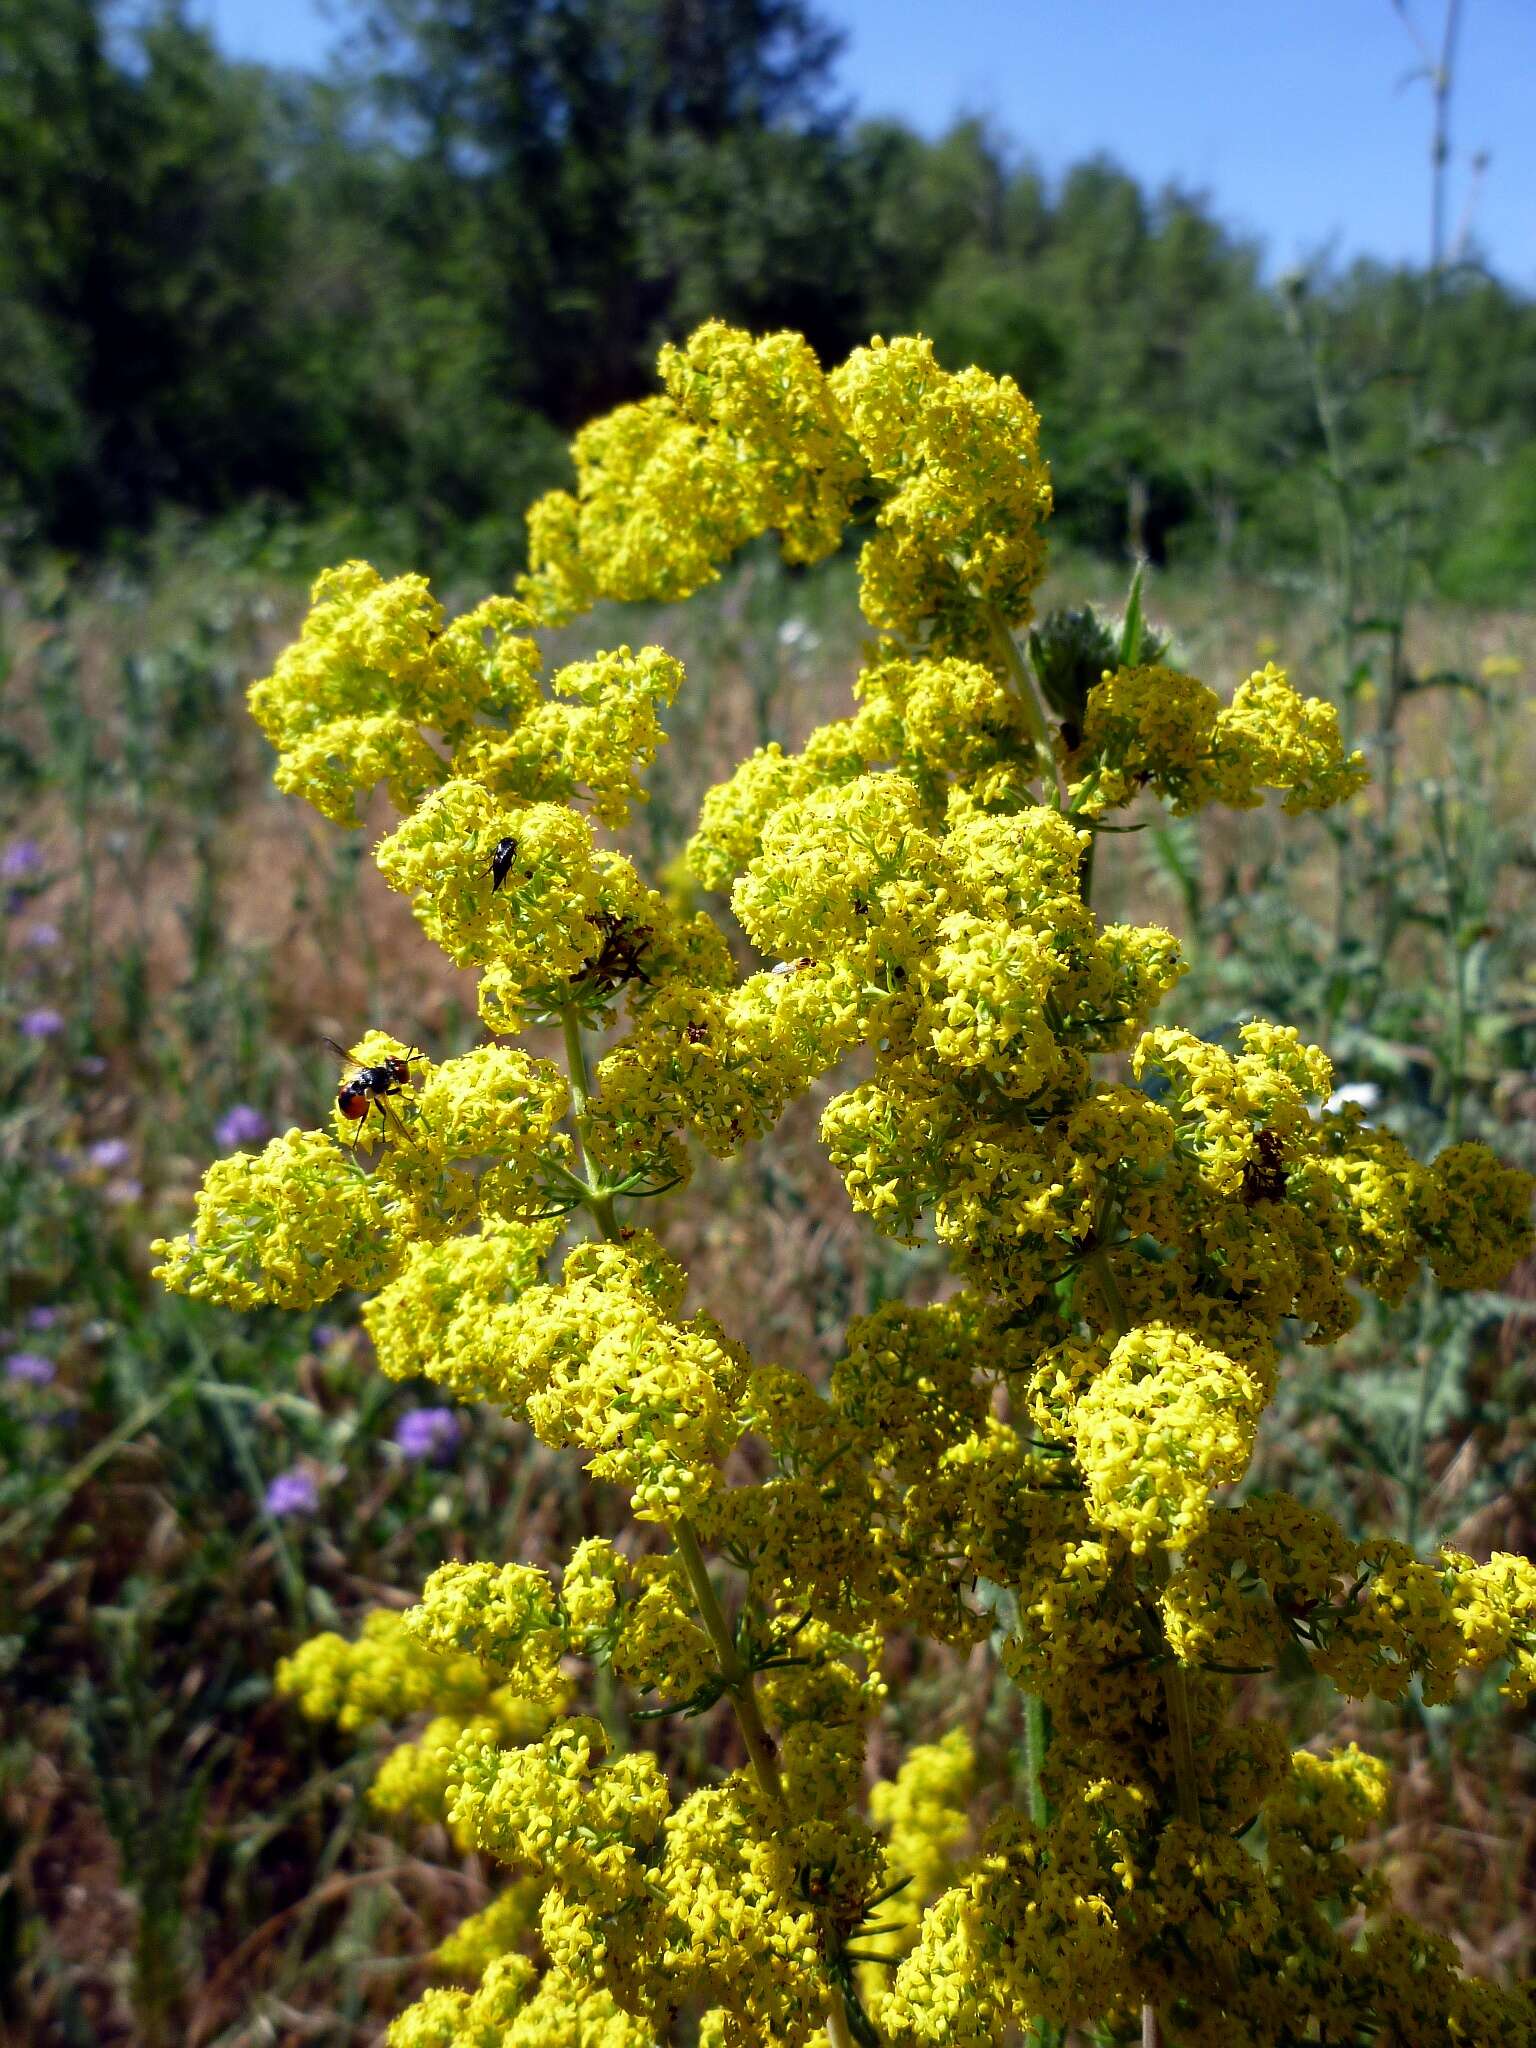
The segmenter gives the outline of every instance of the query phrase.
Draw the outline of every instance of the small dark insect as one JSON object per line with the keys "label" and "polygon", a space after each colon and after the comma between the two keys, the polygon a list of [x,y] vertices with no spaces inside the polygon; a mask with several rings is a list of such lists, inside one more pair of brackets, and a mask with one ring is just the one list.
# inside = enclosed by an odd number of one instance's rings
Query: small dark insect
{"label": "small dark insect", "polygon": [[498,892],[506,881],[517,852],[517,841],[511,837],[502,837],[492,851],[489,868],[485,872],[493,878],[492,894]]}
{"label": "small dark insect", "polygon": [[652,935],[651,928],[608,912],[598,912],[587,917],[602,937],[598,952],[586,961],[577,979],[588,980],[601,992],[610,993],[632,981],[649,981],[640,961]]}
{"label": "small dark insect", "polygon": [[1309,1598],[1291,1593],[1288,1588],[1282,1587],[1273,1592],[1272,1597],[1276,1608],[1287,1622],[1306,1621],[1317,1609],[1319,1602],[1316,1598]]}
{"label": "small dark insect", "polygon": [[1241,1194],[1245,1205],[1252,1206],[1263,1200],[1281,1200],[1285,1195],[1287,1183],[1282,1141],[1278,1133],[1266,1128],[1257,1133],[1255,1142],[1258,1158],[1246,1163],[1243,1170]]}
{"label": "small dark insect", "polygon": [[706,1026],[696,1021],[690,1021],[685,1028],[685,1035],[687,1042],[697,1045],[708,1043],[708,1031]]}
{"label": "small dark insect", "polygon": [[324,1041],[351,1069],[338,1090],[337,1105],[342,1115],[356,1125],[353,1147],[360,1141],[366,1121],[372,1110],[377,1109],[382,1123],[393,1122],[408,1139],[410,1134],[396,1112],[390,1108],[387,1098],[404,1090],[412,1081],[411,1064],[423,1057],[414,1046],[407,1056],[389,1056],[374,1064],[359,1064],[355,1056],[328,1037]]}

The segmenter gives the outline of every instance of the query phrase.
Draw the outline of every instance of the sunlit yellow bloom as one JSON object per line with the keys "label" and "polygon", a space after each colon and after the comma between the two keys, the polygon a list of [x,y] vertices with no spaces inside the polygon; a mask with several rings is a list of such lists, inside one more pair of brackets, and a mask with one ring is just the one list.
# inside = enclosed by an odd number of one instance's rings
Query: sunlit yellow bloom
{"label": "sunlit yellow bloom", "polygon": [[[1365,778],[1333,711],[1268,663],[1225,698],[1165,660],[1099,672],[1102,635],[1044,739],[1017,633],[1029,623],[1052,496],[1033,407],[1009,379],[943,368],[925,339],[878,340],[826,372],[804,338],[709,325],[661,354],[659,389],[576,436],[573,486],[534,506],[520,591],[448,620],[424,581],[348,564],[321,577],[299,637],[251,693],[284,787],[344,824],[393,802],[375,860],[450,963],[476,972],[484,1042],[440,1059],[371,1028],[326,1122],[210,1166],[187,1235],[157,1245],[167,1286],[234,1307],[308,1307],[354,1289],[382,1371],[492,1405],[627,1498],[633,1523],[558,1560],[454,1560],[430,1574],[416,1605],[307,1642],[277,1672],[296,1708],[379,1746],[371,1802],[501,1866],[496,1897],[437,1949],[460,1987],[428,1989],[389,2029],[390,2048],[663,2048],[807,2048],[828,2034],[899,2048],[993,2048],[1041,2023],[1130,2040],[1149,2006],[1181,2048],[1272,2048],[1309,2039],[1525,2048],[1529,1997],[1461,1976],[1453,1947],[1385,1911],[1385,1886],[1349,1853],[1385,1810],[1387,1772],[1359,1751],[1295,1754],[1275,1723],[1227,1714],[1234,1672],[1305,1666],[1351,1698],[1447,1700],[1465,1672],[1495,1670],[1515,1703],[1536,1691],[1536,1569],[1520,1556],[1423,1555],[1284,1494],[1235,1494],[1284,1364],[1283,1326],[1325,1345],[1351,1325],[1366,1289],[1395,1304],[1427,1268],[1444,1288],[1492,1288],[1531,1245],[1531,1177],[1470,1141],[1429,1160],[1331,1096],[1331,1061],[1289,1027],[1251,1019],[1213,1043],[1157,1019],[1185,964],[1162,926],[1102,923],[1088,898],[1097,838],[1134,802],[1308,811],[1351,801]],[[793,563],[829,556],[859,518],[861,604],[876,632],[849,705],[792,751],[766,745],[705,797],[685,861],[648,880],[626,840],[684,671],[661,647],[592,652],[545,677],[536,633],[612,601],[682,598],[770,532]],[[925,1247],[921,1301],[890,1299],[901,1268],[881,1259],[824,1372],[753,1357],[698,1301],[646,1203],[687,1179],[700,1150],[733,1160],[804,1101],[850,1203],[888,1237]],[[994,1767],[1014,1738],[991,1712],[930,1742],[923,1706],[967,1657],[995,1660],[1050,1721],[1034,1796]],[[616,1739],[635,1715],[695,1717],[736,1707],[751,1768],[732,1769],[723,1741]],[[553,1026],[567,1066],[497,1041]],[[722,1767],[692,1789],[671,1775],[706,1754]]]}

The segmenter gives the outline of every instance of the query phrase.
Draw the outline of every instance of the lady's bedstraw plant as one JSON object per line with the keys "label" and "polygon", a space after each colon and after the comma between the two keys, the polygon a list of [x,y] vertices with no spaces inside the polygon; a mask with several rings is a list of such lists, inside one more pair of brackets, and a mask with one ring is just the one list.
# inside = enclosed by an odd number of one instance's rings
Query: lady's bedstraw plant
{"label": "lady's bedstraw plant", "polygon": [[[350,565],[322,577],[303,634],[251,696],[289,789],[341,824],[380,780],[403,814],[377,862],[451,960],[480,969],[480,1015],[497,1038],[558,1019],[567,1068],[499,1042],[433,1065],[391,1101],[408,1131],[360,1163],[339,1120],[212,1166],[188,1237],[159,1246],[169,1286],[226,1303],[308,1306],[359,1288],[382,1369],[499,1405],[628,1493],[665,1548],[583,1542],[557,1577],[514,1561],[443,1565],[413,1610],[305,1645],[280,1674],[306,1712],[351,1726],[430,1715],[380,1772],[378,1803],[435,1817],[511,1872],[504,1892],[440,1953],[467,1988],[432,1990],[392,2025],[392,2048],[839,2042],[989,2044],[1076,2028],[1209,2048],[1296,2042],[1528,2044],[1530,1997],[1458,1975],[1451,1945],[1394,1914],[1346,1850],[1383,1808],[1384,1770],[1361,1751],[1293,1753],[1275,1724],[1228,1719],[1232,1675],[1303,1657],[1349,1696],[1445,1698],[1462,1671],[1507,1659],[1512,1698],[1536,1683],[1536,1569],[1349,1538],[1329,1517],[1284,1494],[1232,1499],[1276,1380],[1278,1328],[1291,1318],[1323,1345],[1350,1326],[1360,1289],[1396,1302],[1426,1262],[1445,1287],[1493,1285],[1529,1243],[1527,1177],[1467,1143],[1425,1165],[1351,1109],[1328,1114],[1329,1060],[1284,1028],[1255,1020],[1227,1047],[1147,1022],[1181,970],[1169,932],[1096,921],[1082,887],[1097,829],[1144,790],[1174,805],[1328,807],[1361,785],[1331,711],[1267,667],[1228,701],[1165,665],[1084,666],[1059,634],[1022,659],[1051,497],[1031,407],[1009,380],[940,371],[925,341],[876,342],[827,375],[801,338],[708,327],[661,357],[664,390],[576,437],[576,488],[539,504],[521,590],[447,624],[423,582]],[[852,711],[791,755],[766,747],[706,798],[688,862],[697,885],[725,896],[764,967],[742,978],[719,923],[653,888],[593,828],[624,825],[682,671],[662,650],[621,648],[542,679],[534,633],[606,599],[681,599],[767,529],[795,562],[826,557],[862,516],[862,608],[877,633]],[[820,1129],[855,1206],[901,1241],[931,1232],[951,1258],[956,1291],[936,1306],[887,1305],[852,1324],[828,1386],[765,1362],[685,1299],[686,1278],[634,1206],[687,1178],[691,1147],[733,1156],[843,1061],[864,1076],[829,1103]],[[1043,1792],[1026,1811],[980,1786],[962,1733],[910,1751],[891,1780],[867,1782],[864,1743],[895,1637],[970,1651],[994,1630],[999,1588],[1012,1595],[1002,1663],[1051,1720]],[[594,1665],[652,1705],[734,1710],[749,1766],[690,1790],[578,1709]],[[375,1031],[363,1058],[408,1050]]]}

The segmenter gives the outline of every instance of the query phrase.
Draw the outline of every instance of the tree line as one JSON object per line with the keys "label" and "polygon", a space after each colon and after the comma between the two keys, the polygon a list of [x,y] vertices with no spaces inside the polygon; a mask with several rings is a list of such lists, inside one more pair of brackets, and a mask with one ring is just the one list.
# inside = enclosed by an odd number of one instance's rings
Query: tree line
{"label": "tree line", "polygon": [[377,515],[416,553],[445,559],[477,533],[504,555],[528,498],[562,476],[562,437],[590,414],[650,389],[657,345],[709,316],[803,330],[829,360],[876,332],[927,331],[944,361],[1012,373],[1040,406],[1059,482],[1058,528],[1084,546],[1264,563],[1304,558],[1315,546],[1318,473],[1336,460],[1322,414],[1348,434],[1357,487],[1389,502],[1411,457],[1435,471],[1423,533],[1445,585],[1470,596],[1512,593],[1536,568],[1536,304],[1470,263],[1431,276],[1369,264],[1278,286],[1199,194],[1146,191],[1106,155],[1047,180],[1019,144],[972,120],[931,141],[896,122],[857,120],[837,95],[838,38],[803,0],[354,0],[344,62],[321,78],[228,60],[175,0],[129,16],[117,0],[0,0],[0,530],[86,551],[175,507],[210,516],[255,499],[300,516]]}

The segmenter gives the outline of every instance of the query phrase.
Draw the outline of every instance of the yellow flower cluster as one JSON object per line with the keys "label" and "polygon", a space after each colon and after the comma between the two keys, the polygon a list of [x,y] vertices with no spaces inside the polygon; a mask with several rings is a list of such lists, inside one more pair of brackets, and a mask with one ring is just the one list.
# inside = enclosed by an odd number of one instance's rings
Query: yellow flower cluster
{"label": "yellow flower cluster", "polygon": [[928,341],[902,339],[856,351],[830,381],[875,485],[885,489],[874,538],[865,544],[860,561],[864,610],[872,624],[912,638],[927,623],[936,648],[953,653],[983,653],[998,630],[1028,619],[1032,592],[1044,570],[1043,523],[1051,508],[1050,482],[1038,452],[1038,415],[1010,378],[995,380],[976,368],[950,375],[939,368]]}
{"label": "yellow flower cluster", "polygon": [[433,1705],[469,1711],[482,1705],[488,1693],[486,1675],[476,1660],[466,1656],[444,1657],[419,1643],[397,1613],[380,1609],[369,1616],[358,1639],[350,1643],[333,1632],[311,1639],[278,1666],[278,1689],[293,1697],[308,1718],[335,1722],[345,1729],[361,1729],[373,1723],[404,1719]]}
{"label": "yellow flower cluster", "polygon": [[1178,815],[1218,802],[1233,808],[1257,807],[1266,788],[1285,792],[1283,808],[1290,814],[1331,807],[1354,795],[1368,779],[1362,755],[1345,756],[1335,708],[1322,700],[1301,698],[1282,671],[1271,663],[1239,684],[1229,705],[1198,680],[1157,663],[1110,673],[1089,693],[1083,734],[1072,767],[1083,772],[1077,788],[1085,810],[1125,804],[1144,787],[1169,800]]}
{"label": "yellow flower cluster", "polygon": [[[561,1172],[570,1144],[558,1127],[569,1106],[567,1083],[557,1068],[513,1048],[486,1045],[437,1065],[376,1030],[355,1048],[356,1074],[384,1074],[384,1092],[370,1099],[360,1120],[333,1109],[330,1132],[290,1130],[256,1154],[241,1152],[215,1163],[206,1174],[192,1228],[184,1238],[156,1241],[157,1276],[178,1291],[238,1308],[269,1301],[285,1307],[312,1307],[345,1289],[382,1290],[425,1269],[464,1254],[458,1242],[439,1243],[479,1217],[513,1261],[529,1238],[517,1220],[538,1216],[549,1174]],[[371,1123],[381,1149],[370,1166],[364,1151]]]}
{"label": "yellow flower cluster", "polygon": [[447,1563],[428,1577],[420,1602],[405,1618],[411,1633],[431,1651],[467,1654],[524,1698],[562,1700],[567,1689],[559,1664],[566,1648],[565,1630],[548,1579],[541,1571],[519,1564]]}
{"label": "yellow flower cluster", "polygon": [[1077,1464],[1083,1475],[1094,1520],[1100,1528],[1124,1539],[1134,1553],[1155,1545],[1182,1550],[1205,1526],[1213,1489],[1241,1478],[1246,1469],[1264,1404],[1264,1390],[1245,1367],[1168,1326],[1155,1324],[1127,1332],[1072,1406],[1070,1420]]}
{"label": "yellow flower cluster", "polygon": [[582,798],[604,825],[619,827],[627,822],[632,804],[646,801],[638,773],[651,763],[664,736],[657,712],[672,702],[684,678],[681,664],[654,645],[635,654],[627,647],[563,667],[550,681],[554,701],[540,702],[504,736],[477,731],[456,754],[454,768],[497,795],[529,802],[562,803]]}
{"label": "yellow flower cluster", "polygon": [[364,1320],[382,1371],[400,1380],[432,1376],[466,1399],[494,1399],[505,1326],[515,1299],[542,1278],[544,1261],[561,1227],[554,1219],[526,1224],[498,1218],[484,1220],[478,1233],[410,1245],[396,1278],[378,1291],[365,1308]]}
{"label": "yellow flower cluster", "polygon": [[152,1249],[163,1259],[155,1274],[178,1292],[239,1309],[267,1302],[289,1309],[315,1306],[347,1288],[374,1289],[390,1279],[405,1254],[401,1212],[406,1206],[397,1191],[368,1174],[354,1155],[323,1132],[292,1130],[270,1141],[260,1154],[237,1152],[209,1167],[198,1196],[195,1221],[184,1239],[156,1241]]}
{"label": "yellow flower cluster", "polygon": [[927,1912],[883,2014],[894,2040],[981,2048],[1038,2019],[1056,2027],[1104,2019],[1123,2031],[1145,2003],[1182,2014],[1177,2038],[1209,2047],[1277,2048],[1322,2026],[1324,2038],[1512,2044],[1525,2040],[1536,2010],[1528,1994],[1459,1977],[1453,1948],[1388,1915],[1358,1945],[1340,1926],[1352,1910],[1379,1908],[1379,1892],[1346,1852],[1380,1814],[1387,1788],[1384,1769],[1352,1747],[1329,1759],[1302,1752],[1281,1760],[1277,1781],[1245,1821],[1262,1821],[1267,1852],[1262,1862],[1229,1836],[1180,1819],[1149,1827],[1149,1808],[1108,1782],[1080,1784],[1043,1829],[1017,1819],[995,1826],[972,1874]]}
{"label": "yellow flower cluster", "polygon": [[862,479],[859,462],[815,355],[800,336],[786,333],[755,339],[718,323],[708,323],[683,346],[664,349],[660,366],[666,394],[620,409],[582,430],[573,443],[577,493],[553,492],[530,512],[530,567],[523,593],[546,619],[561,619],[587,609],[598,596],[628,599],[685,597],[716,576],[722,563],[752,536],[777,528],[788,560],[813,562],[834,550]]}
{"label": "yellow flower cluster", "polygon": [[955,654],[986,649],[995,618],[1022,624],[1045,563],[1041,528],[1051,506],[1050,484],[1038,450],[1038,416],[1010,379],[941,370],[926,340],[875,341],[828,377],[800,336],[779,333],[755,340],[715,322],[661,356],[664,395],[622,408],[578,433],[573,446],[577,491],[551,493],[530,512],[530,570],[520,594],[542,620],[566,620],[604,597],[625,600],[684,598],[718,575],[720,566],[752,536],[776,530],[790,561],[814,561],[834,551],[856,500],[878,500],[877,532],[860,557],[864,609],[872,624],[912,636],[925,627],[936,647]]}
{"label": "yellow flower cluster", "polygon": [[870,1820],[885,1837],[885,1870],[889,1885],[900,1887],[884,1902],[881,1929],[865,1935],[871,1954],[880,1958],[880,1966],[866,1965],[860,1985],[866,2004],[877,2021],[884,2019],[889,1986],[882,1973],[911,1947],[923,1913],[954,1880],[956,1851],[972,1833],[971,1807],[975,1792],[976,1760],[972,1741],[958,1728],[936,1743],[914,1745],[907,1753],[894,1779],[878,1781],[869,1789]]}
{"label": "yellow flower cluster", "polygon": [[1521,1703],[1536,1689],[1536,1567],[1529,1559],[1497,1552],[1485,1565],[1450,1550],[1427,1562],[1388,1538],[1351,1539],[1331,1516],[1282,1494],[1216,1508],[1172,1575],[1160,1600],[1167,1639],[1186,1663],[1217,1668],[1263,1668],[1276,1665],[1289,1647],[1304,1647],[1314,1666],[1348,1696],[1400,1699],[1416,1679],[1430,1701],[1447,1699],[1461,1673],[1507,1663],[1506,1694]]}
{"label": "yellow flower cluster", "polygon": [[278,752],[277,786],[305,798],[337,824],[356,823],[355,798],[383,780],[397,806],[408,809],[442,779],[445,765],[433,739],[450,748],[489,716],[516,719],[537,702],[538,650],[524,632],[532,617],[524,606],[511,599],[493,599],[445,627],[442,610],[419,575],[386,582],[367,564],[352,562],[319,577],[299,641],[282,654],[271,676],[251,686],[252,715]]}
{"label": "yellow flower cluster", "polygon": [[684,1277],[652,1241],[642,1236],[622,1246],[580,1245],[568,1255],[559,1283],[531,1288],[515,1306],[508,1332],[508,1354],[501,1364],[503,1397],[523,1411],[537,1434],[554,1448],[577,1447],[590,1454],[589,1471],[631,1486],[636,1515],[666,1520],[695,1509],[717,1482],[717,1466],[736,1437],[732,1398],[743,1363],[706,1316],[678,1320]]}
{"label": "yellow flower cluster", "polygon": [[554,1448],[578,1448],[588,1454],[592,1473],[630,1486],[636,1514],[665,1521],[697,1508],[717,1482],[717,1466],[738,1434],[733,1405],[745,1370],[741,1354],[706,1316],[678,1319],[685,1277],[652,1239],[640,1232],[621,1245],[580,1245],[568,1253],[557,1283],[529,1282],[530,1235],[515,1224],[442,1245],[415,1246],[398,1278],[371,1303],[366,1319],[385,1370],[403,1377],[421,1373],[462,1394],[500,1403]]}
{"label": "yellow flower cluster", "polygon": [[[449,960],[478,971],[480,1016],[493,1035],[557,1024],[566,1066],[494,1042],[439,1062],[379,1031],[360,1040],[330,1123],[211,1166],[188,1235],[158,1246],[167,1285],[233,1306],[308,1306],[354,1288],[383,1371],[498,1405],[627,1495],[645,1534],[582,1543],[560,1572],[513,1560],[444,1564],[411,1611],[305,1645],[278,1675],[303,1712],[353,1729],[408,1724],[374,1781],[383,1809],[436,1820],[507,1868],[506,1889],[438,1952],[467,1987],[431,1989],[390,2030],[391,2048],[798,2048],[819,2036],[888,2048],[986,2048],[1037,2020],[1131,2039],[1148,2007],[1184,2048],[1277,2048],[1299,2040],[1527,2042],[1529,2000],[1459,1976],[1449,1947],[1393,1918],[1349,1851],[1382,1809],[1385,1774],[1360,1752],[1293,1755],[1277,1727],[1228,1717],[1232,1673],[1301,1659],[1346,1694],[1445,1699],[1463,1672],[1501,1666],[1512,1700],[1536,1690],[1536,1568],[1520,1557],[1421,1556],[1281,1495],[1238,1497],[1292,1318],[1319,1344],[1350,1326],[1363,1289],[1395,1303],[1426,1266],[1444,1287],[1490,1287],[1530,1245],[1530,1178],[1471,1143],[1426,1160],[1329,1098],[1331,1064],[1293,1031],[1256,1020],[1219,1045],[1153,1021],[1183,967],[1169,931],[1098,920],[1088,886],[1105,815],[1150,793],[1174,807],[1338,804],[1361,783],[1332,712],[1269,666],[1222,700],[1161,659],[1104,673],[1098,624],[1089,673],[1033,678],[1013,631],[1028,624],[1051,496],[1031,406],[1008,380],[941,370],[927,341],[876,342],[826,373],[802,338],[708,327],[662,356],[663,390],[577,436],[574,488],[537,506],[521,591],[447,622],[423,582],[350,565],[321,579],[302,636],[251,694],[285,787],[346,822],[381,781],[403,815],[377,844],[378,866]],[[856,510],[873,522],[859,566],[864,613],[880,631],[848,711],[792,753],[765,747],[706,797],[686,862],[720,912],[682,907],[603,837],[629,820],[683,671],[658,647],[598,654],[543,680],[536,631],[606,600],[684,596],[767,530],[797,562],[829,554]],[[633,1208],[686,1178],[692,1147],[735,1154],[847,1060],[819,1128],[853,1205],[891,1236],[939,1243],[958,1283],[928,1305],[889,1301],[851,1322],[827,1381],[758,1361],[687,1300],[687,1277]],[[866,1790],[866,1734],[925,1644],[996,1661],[1049,1715],[1050,1748],[1028,1812],[991,1765],[990,1736],[916,1744]],[[689,1789],[648,1748],[618,1749],[588,1711],[615,1694],[651,1715],[734,1711],[748,1767]]]}
{"label": "yellow flower cluster", "polygon": [[564,1696],[535,1701],[518,1687],[501,1685],[479,1660],[462,1652],[442,1652],[412,1633],[404,1616],[384,1609],[370,1613],[355,1641],[330,1632],[310,1640],[277,1666],[277,1691],[293,1699],[305,1717],[357,1731],[393,1726],[429,1715],[412,1739],[397,1742],[381,1762],[370,1791],[371,1802],[383,1812],[410,1815],[421,1820],[445,1821],[455,1756],[465,1739],[489,1745],[538,1735]]}
{"label": "yellow flower cluster", "polygon": [[539,1978],[532,1962],[511,1953],[492,1960],[475,1992],[432,1990],[392,2024],[386,2036],[387,2048],[662,2048],[658,2035],[647,2025],[620,2010],[611,1995],[557,1969]]}

